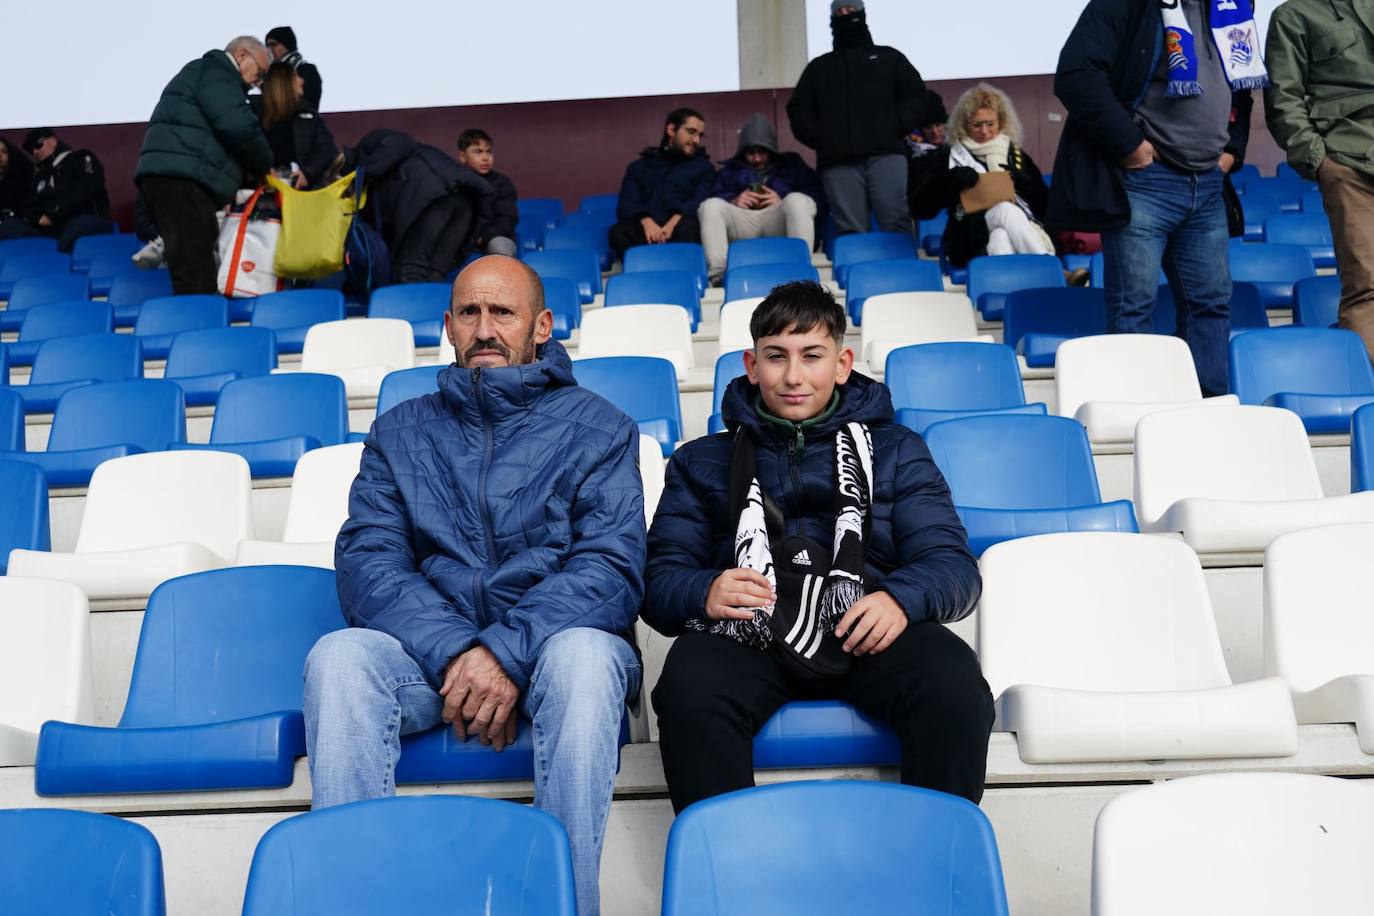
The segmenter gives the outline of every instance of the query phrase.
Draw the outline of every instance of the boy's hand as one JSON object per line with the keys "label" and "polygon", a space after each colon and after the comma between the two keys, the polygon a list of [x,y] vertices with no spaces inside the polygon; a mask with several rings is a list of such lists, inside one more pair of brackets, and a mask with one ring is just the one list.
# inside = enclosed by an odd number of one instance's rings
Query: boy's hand
{"label": "boy's hand", "polygon": [[752,569],[734,568],[725,571],[715,579],[709,589],[705,609],[708,618],[714,620],[738,619],[751,621],[756,615],[750,608],[767,606],[775,602],[776,597],[766,577]]}
{"label": "boy's hand", "polygon": [[852,653],[855,657],[883,652],[906,629],[908,622],[905,612],[887,592],[878,591],[864,596],[852,605],[841,620],[835,631],[837,637],[844,639],[843,650]]}

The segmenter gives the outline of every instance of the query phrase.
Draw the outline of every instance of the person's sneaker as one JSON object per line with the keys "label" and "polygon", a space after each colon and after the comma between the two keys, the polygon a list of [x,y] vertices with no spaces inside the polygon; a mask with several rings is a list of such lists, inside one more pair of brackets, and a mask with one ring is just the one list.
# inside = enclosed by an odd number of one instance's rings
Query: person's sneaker
{"label": "person's sneaker", "polygon": [[1080,267],[1070,271],[1065,271],[1065,281],[1068,286],[1087,286],[1090,278],[1090,273],[1088,269]]}
{"label": "person's sneaker", "polygon": [[156,269],[164,263],[165,257],[165,243],[160,236],[146,244],[131,257],[133,261],[140,269]]}

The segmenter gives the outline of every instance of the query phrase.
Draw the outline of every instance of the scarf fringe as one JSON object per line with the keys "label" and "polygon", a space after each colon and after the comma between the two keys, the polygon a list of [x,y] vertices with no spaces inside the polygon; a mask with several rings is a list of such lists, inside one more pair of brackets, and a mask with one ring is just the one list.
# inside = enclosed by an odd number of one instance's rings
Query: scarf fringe
{"label": "scarf fringe", "polygon": [[1192,97],[1201,95],[1203,91],[1201,84],[1196,81],[1183,81],[1170,81],[1166,90],[1166,97],[1171,98]]}
{"label": "scarf fringe", "polygon": [[1232,85],[1233,90],[1249,90],[1266,89],[1270,87],[1271,82],[1267,75],[1261,76],[1254,76],[1239,78]]}
{"label": "scarf fringe", "polygon": [[846,576],[832,575],[825,586],[820,601],[820,618],[822,626],[829,630],[833,631],[845,614],[853,604],[865,595],[860,582]]}

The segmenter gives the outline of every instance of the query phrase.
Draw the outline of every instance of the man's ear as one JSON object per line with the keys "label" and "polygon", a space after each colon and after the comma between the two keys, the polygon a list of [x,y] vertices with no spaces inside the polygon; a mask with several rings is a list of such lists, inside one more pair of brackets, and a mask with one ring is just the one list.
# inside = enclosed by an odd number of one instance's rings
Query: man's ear
{"label": "man's ear", "polygon": [[534,340],[537,345],[541,345],[547,342],[552,336],[553,324],[553,315],[551,311],[546,308],[540,313],[536,319],[534,330]]}
{"label": "man's ear", "polygon": [[837,360],[835,377],[837,385],[842,385],[846,383],[853,369],[855,357],[852,347],[846,346],[842,346]]}
{"label": "man's ear", "polygon": [[751,384],[758,386],[759,384],[757,356],[755,349],[747,349],[743,351],[743,361],[746,374]]}

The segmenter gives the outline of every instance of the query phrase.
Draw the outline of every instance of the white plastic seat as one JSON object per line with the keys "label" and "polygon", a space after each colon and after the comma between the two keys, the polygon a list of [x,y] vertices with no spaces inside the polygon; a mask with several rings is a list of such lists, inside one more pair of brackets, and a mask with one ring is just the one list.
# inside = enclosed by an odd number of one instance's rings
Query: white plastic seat
{"label": "white plastic seat", "polygon": [[652,524],[654,514],[665,484],[666,463],[659,442],[651,436],[640,435],[639,465],[644,491],[644,504],[646,520],[646,526]]}
{"label": "white plastic seat", "polygon": [[1036,763],[1270,756],[1290,756],[1297,751],[1296,723],[1287,685],[1278,677],[1232,686],[1226,667],[1198,557],[1179,540],[1124,533],[1076,532],[1022,538],[995,545],[982,556],[983,593],[978,609],[977,644],[982,670],[996,700],[998,730],[1016,732],[1021,760]]}
{"label": "white plastic seat", "polygon": [[45,721],[56,720],[80,724],[93,724],[90,630],[87,597],[76,587],[66,582],[9,576],[0,578],[0,766],[32,766],[40,728]]}
{"label": "white plastic seat", "polygon": [[308,451],[297,462],[293,476],[282,541],[244,540],[238,546],[234,565],[304,565],[333,569],[334,546],[339,530],[348,517],[348,500],[352,484],[358,473],[364,443],[347,443]]}
{"label": "white plastic seat", "polygon": [[1374,616],[1364,564],[1374,557],[1374,524],[1347,524],[1306,529],[1277,537],[1267,548],[1264,567],[1265,673],[1285,678],[1292,690],[1297,719],[1302,724],[1355,723],[1361,750],[1374,755]]}
{"label": "white plastic seat", "polygon": [[96,468],[89,487],[74,553],[57,553],[17,549],[11,552],[8,574],[62,580],[80,587],[92,599],[146,598],[158,584],[173,577],[228,566],[240,541],[253,537],[250,471],[245,459],[234,453],[207,450],[147,453],[108,460]]}
{"label": "white plastic seat", "polygon": [[1374,786],[1363,780],[1290,773],[1232,773],[1177,779],[1130,791],[1108,802],[1099,814],[1094,831],[1092,875],[1092,913],[1096,916],[1214,916],[1233,913],[1249,916],[1293,916],[1299,914],[1350,916],[1369,913],[1374,899],[1374,872],[1368,865],[1374,854]]}
{"label": "white plastic seat", "polygon": [[1084,424],[1093,443],[1129,443],[1134,439],[1135,426],[1142,416],[1173,407],[1239,405],[1239,399],[1232,394],[1203,399],[1190,347],[1179,337],[1151,334],[1114,334],[1070,339],[1061,344],[1056,354],[1055,372],[1058,412]]}
{"label": "white plastic seat", "polygon": [[413,367],[415,363],[413,328],[407,320],[388,318],[365,318],[325,322],[313,325],[306,333],[301,356],[300,371],[337,375],[344,381],[348,397],[376,397],[382,380],[389,372]]}
{"label": "white plastic seat", "polygon": [[1186,542],[1200,552],[1261,552],[1274,537],[1294,530],[1328,524],[1374,521],[1374,491],[1325,498],[1305,428],[1297,415],[1281,408],[1240,406],[1178,408],[1146,415],[1137,424],[1135,443],[1135,505],[1142,532],[1181,532]]}
{"label": "white plastic seat", "polygon": [[689,315],[680,306],[634,305],[603,308],[586,312],[582,318],[577,356],[582,357],[634,355],[662,357],[674,363],[679,381],[685,380],[688,371],[695,367]]}
{"label": "white plastic seat", "polygon": [[994,342],[991,335],[979,335],[974,310],[966,294],[945,292],[901,292],[875,295],[864,300],[861,333],[861,352],[863,359],[874,372],[882,373],[888,353],[897,348],[917,344],[944,342]]}
{"label": "white plastic seat", "polygon": [[749,297],[734,300],[723,305],[720,311],[719,324],[719,342],[718,355],[753,348],[753,339],[750,330],[750,321],[755,310],[765,297]]}

